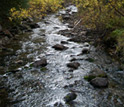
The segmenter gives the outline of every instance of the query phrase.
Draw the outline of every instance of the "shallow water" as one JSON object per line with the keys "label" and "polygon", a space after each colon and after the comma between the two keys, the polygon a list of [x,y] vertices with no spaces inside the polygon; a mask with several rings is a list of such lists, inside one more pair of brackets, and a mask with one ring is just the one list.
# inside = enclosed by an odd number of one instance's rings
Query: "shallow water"
{"label": "shallow water", "polygon": [[[58,14],[63,14],[67,12],[63,10],[56,14],[48,15],[45,19],[38,23],[41,28],[33,29],[33,33],[28,33],[21,35],[19,39],[12,41],[11,45],[5,47],[13,49],[10,51],[4,52],[0,54],[0,66],[3,67],[2,71],[4,71],[1,75],[3,78],[7,87],[11,90],[8,97],[12,99],[10,107],[53,107],[56,102],[62,103],[63,107],[120,107],[124,106],[123,104],[124,100],[123,101],[124,95],[121,93],[124,93],[124,85],[123,81],[124,73],[123,71],[119,71],[118,66],[115,62],[112,62],[111,58],[106,55],[104,51],[98,50],[93,46],[90,46],[90,54],[84,55],[78,55],[80,54],[85,43],[67,42],[69,43],[64,45],[69,49],[62,51],[57,51],[51,47],[56,44],[61,43],[61,41],[67,41],[69,38],[62,35],[58,34],[59,31],[69,29],[68,24],[64,24],[58,19]],[[96,89],[92,86],[85,80],[83,79],[86,74],[92,69],[97,67],[104,70],[108,75],[110,83],[109,87],[106,89]],[[71,90],[75,90],[78,96],[76,100],[72,104],[68,105],[63,101],[63,97]],[[30,66],[33,62],[40,59],[42,57],[46,57],[48,64],[45,68],[37,68]],[[76,70],[70,73],[70,70],[66,65],[73,58],[77,58],[76,62],[78,62],[82,65]],[[77,12],[77,8],[74,6],[70,6],[66,9],[71,9],[70,14]],[[15,73],[10,73],[13,69],[18,69],[19,71]],[[94,62],[90,62],[85,59],[90,58],[94,59]],[[22,60],[21,65],[16,62]],[[59,105],[58,103],[58,107],[62,107]]]}

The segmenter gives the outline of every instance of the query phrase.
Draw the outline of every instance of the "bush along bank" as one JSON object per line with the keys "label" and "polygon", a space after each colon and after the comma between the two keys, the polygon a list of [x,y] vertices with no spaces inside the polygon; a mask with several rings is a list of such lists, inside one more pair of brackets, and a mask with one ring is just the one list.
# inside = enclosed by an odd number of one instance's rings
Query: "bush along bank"
{"label": "bush along bank", "polygon": [[[16,3],[17,6],[13,5],[8,8],[6,12],[4,12],[5,14],[0,13],[2,14],[0,15],[7,17],[5,18],[0,18],[0,47],[1,47],[8,43],[13,38],[17,35],[21,33],[27,32],[31,32],[33,28],[35,28],[39,27],[39,25],[35,23],[38,21],[41,21],[46,15],[50,13],[55,12],[59,9],[63,7],[62,5],[64,4],[63,0],[23,0],[24,2],[25,3],[21,2],[18,4]],[[8,6],[8,3],[2,3],[5,5],[4,7]],[[22,5],[27,4],[26,7]],[[20,5],[20,4],[22,4],[21,8]],[[2,5],[0,8],[1,9],[2,9]]]}
{"label": "bush along bank", "polygon": [[96,0],[73,0],[73,1],[77,6],[79,9],[78,18],[79,16],[81,20],[82,18],[81,24],[88,28],[87,33],[88,36],[92,36],[92,39],[94,36],[94,44],[98,46],[102,46],[107,50],[110,55],[115,57],[116,55],[116,59],[120,61],[122,64],[123,66],[124,62],[124,22],[124,12],[123,14],[124,8],[124,1],[116,0]]}

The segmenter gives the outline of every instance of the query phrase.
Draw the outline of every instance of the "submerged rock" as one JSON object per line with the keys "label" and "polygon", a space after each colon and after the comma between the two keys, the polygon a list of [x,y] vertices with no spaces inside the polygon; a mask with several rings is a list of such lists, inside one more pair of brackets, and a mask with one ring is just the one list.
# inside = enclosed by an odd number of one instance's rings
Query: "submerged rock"
{"label": "submerged rock", "polygon": [[73,63],[69,63],[68,62],[67,67],[71,68],[78,69],[78,68],[80,65],[80,63],[76,62],[71,62]]}
{"label": "submerged rock", "polygon": [[107,78],[97,77],[93,79],[89,82],[95,87],[102,88],[109,86],[108,85],[108,79]]}
{"label": "submerged rock", "polygon": [[76,94],[73,92],[72,92],[68,94],[64,97],[64,101],[67,103],[68,103],[76,99],[77,98],[77,94]]}
{"label": "submerged rock", "polygon": [[52,47],[53,48],[56,50],[65,50],[69,48],[63,45],[57,44]]}
{"label": "submerged rock", "polygon": [[47,61],[46,58],[41,58],[41,60],[35,61],[33,65],[35,67],[43,67],[47,65]]}

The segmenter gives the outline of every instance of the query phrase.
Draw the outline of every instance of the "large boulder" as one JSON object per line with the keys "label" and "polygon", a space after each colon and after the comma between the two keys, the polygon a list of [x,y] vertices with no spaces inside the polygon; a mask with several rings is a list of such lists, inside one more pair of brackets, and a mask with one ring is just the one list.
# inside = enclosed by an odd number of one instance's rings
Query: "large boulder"
{"label": "large boulder", "polygon": [[98,68],[94,68],[96,69],[91,70],[89,74],[83,78],[85,79],[89,81],[90,81],[95,78],[98,77],[102,77],[107,78],[107,77],[106,73],[102,70]]}
{"label": "large boulder", "polygon": [[75,92],[70,92],[72,93],[68,93],[64,98],[64,100],[67,104],[68,103],[76,99],[77,98],[77,94],[73,93]]}
{"label": "large boulder", "polygon": [[56,50],[65,50],[69,48],[63,45],[57,44],[52,47],[53,48]]}
{"label": "large boulder", "polygon": [[33,65],[35,67],[45,67],[47,65],[47,61],[46,58],[42,58],[39,60],[34,62]]}
{"label": "large boulder", "polygon": [[71,68],[78,69],[78,68],[80,65],[80,63],[76,62],[71,62],[73,63],[69,63],[68,62],[67,67]]}
{"label": "large boulder", "polygon": [[102,88],[109,86],[108,85],[108,79],[107,78],[97,77],[93,79],[89,82],[95,87]]}

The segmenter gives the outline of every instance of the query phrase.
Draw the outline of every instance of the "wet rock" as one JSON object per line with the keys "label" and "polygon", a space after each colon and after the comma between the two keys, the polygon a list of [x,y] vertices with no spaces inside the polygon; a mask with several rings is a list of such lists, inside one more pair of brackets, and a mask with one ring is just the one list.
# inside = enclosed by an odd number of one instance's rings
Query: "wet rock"
{"label": "wet rock", "polygon": [[59,29],[59,27],[54,27],[54,29]]}
{"label": "wet rock", "polygon": [[41,58],[41,60],[35,61],[33,64],[34,67],[45,67],[47,65],[47,61],[46,58]]}
{"label": "wet rock", "polygon": [[83,78],[87,80],[90,81],[95,78],[98,77],[102,77],[107,78],[107,77],[106,73],[102,70],[98,68],[93,69],[92,71],[90,71],[89,75],[88,75]]}
{"label": "wet rock", "polygon": [[85,42],[84,45],[84,47],[89,47],[91,45],[89,43]]}
{"label": "wet rock", "polygon": [[70,61],[72,62],[78,60],[76,58],[72,58]]}
{"label": "wet rock", "polygon": [[66,41],[61,41],[62,44],[68,44],[68,42]]}
{"label": "wet rock", "polygon": [[78,37],[74,37],[70,39],[68,39],[68,41],[79,42],[84,42],[86,38],[84,37],[76,36]]}
{"label": "wet rock", "polygon": [[88,54],[89,52],[89,47],[84,47],[82,51],[82,54]]}
{"label": "wet rock", "polygon": [[57,33],[63,35],[69,37],[67,36],[72,36],[73,34],[71,30],[65,29],[67,30],[61,30]]}
{"label": "wet rock", "polygon": [[68,14],[66,14],[62,16],[63,20],[69,20],[70,19],[70,15]]}
{"label": "wet rock", "polygon": [[69,48],[63,45],[57,44],[52,47],[53,48],[56,50],[65,50]]}
{"label": "wet rock", "polygon": [[30,23],[29,25],[32,29],[41,27],[36,23]]}
{"label": "wet rock", "polygon": [[41,36],[46,36],[44,33],[42,34],[39,35]]}
{"label": "wet rock", "polygon": [[93,79],[89,82],[95,87],[102,88],[109,86],[108,85],[108,79],[107,78],[97,77]]}
{"label": "wet rock", "polygon": [[71,68],[78,69],[78,68],[80,65],[80,63],[76,62],[71,62],[73,63],[69,63],[68,62],[67,67]]}
{"label": "wet rock", "polygon": [[68,26],[69,28],[73,28],[75,26],[73,24],[69,24]]}
{"label": "wet rock", "polygon": [[50,24],[50,22],[48,21],[43,22],[46,24]]}
{"label": "wet rock", "polygon": [[72,92],[68,94],[64,97],[64,101],[67,103],[68,103],[76,99],[77,98],[77,94],[76,94],[73,92]]}
{"label": "wet rock", "polygon": [[18,69],[13,69],[15,70],[11,70],[8,72],[15,73],[21,71]]}

